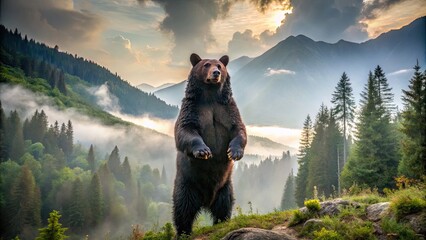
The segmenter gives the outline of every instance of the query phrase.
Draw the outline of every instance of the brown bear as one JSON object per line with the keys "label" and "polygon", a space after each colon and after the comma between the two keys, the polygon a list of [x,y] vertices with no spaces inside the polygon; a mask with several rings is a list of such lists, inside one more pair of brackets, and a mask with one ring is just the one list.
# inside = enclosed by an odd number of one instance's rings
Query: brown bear
{"label": "brown bear", "polygon": [[234,161],[242,159],[247,140],[246,130],[235,102],[233,98],[230,83],[230,77],[226,69],[229,59],[226,55],[218,59],[202,59],[196,54],[191,54],[190,60],[193,67],[189,74],[188,81],[180,112],[175,125],[175,139],[177,151],[177,170],[173,193],[173,219],[178,235],[191,234],[193,222],[202,207],[211,212],[215,224],[230,219],[234,200],[231,176]]}

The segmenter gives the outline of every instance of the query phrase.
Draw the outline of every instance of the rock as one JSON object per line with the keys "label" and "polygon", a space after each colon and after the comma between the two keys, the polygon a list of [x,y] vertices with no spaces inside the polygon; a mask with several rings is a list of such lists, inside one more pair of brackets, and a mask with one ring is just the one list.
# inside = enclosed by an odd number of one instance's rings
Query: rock
{"label": "rock", "polygon": [[[323,216],[327,215],[332,216],[339,214],[342,207],[345,207],[352,206],[357,208],[361,206],[358,203],[347,200],[339,199],[333,199],[333,200],[321,202],[321,204],[320,202],[321,208],[318,212],[318,216]],[[309,210],[305,207],[298,209],[304,213],[307,213]]]}
{"label": "rock", "polygon": [[263,240],[296,240],[295,238],[287,234],[280,232],[275,232],[275,231],[256,228],[243,228],[236,230],[229,233],[221,240],[258,240],[262,239]]}
{"label": "rock", "polygon": [[423,213],[412,214],[405,217],[404,218],[403,220],[407,221],[411,228],[418,234],[426,235],[426,213],[423,212]]}
{"label": "rock", "polygon": [[367,212],[367,217],[370,221],[374,221],[375,222],[380,220],[387,212],[389,208],[390,203],[388,202],[384,202],[382,203],[373,204],[369,206],[368,206],[366,210]]}
{"label": "rock", "polygon": [[309,229],[319,225],[319,226],[323,226],[324,225],[322,220],[321,219],[317,219],[313,218],[308,220],[304,223],[303,228],[307,228]]}

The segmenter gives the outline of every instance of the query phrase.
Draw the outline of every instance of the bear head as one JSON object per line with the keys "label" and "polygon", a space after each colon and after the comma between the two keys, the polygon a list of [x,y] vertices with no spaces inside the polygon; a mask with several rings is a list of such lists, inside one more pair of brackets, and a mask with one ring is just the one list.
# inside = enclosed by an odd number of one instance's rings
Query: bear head
{"label": "bear head", "polygon": [[226,67],[229,61],[229,57],[227,55],[223,56],[218,60],[214,59],[201,59],[197,54],[193,53],[190,57],[190,60],[193,67],[190,73],[197,79],[204,82],[206,84],[219,85],[223,84],[226,80],[228,76],[228,71],[227,73]]}
{"label": "bear head", "polygon": [[226,55],[222,56],[219,60],[213,59],[203,59],[197,54],[193,53],[190,57],[190,61],[193,67],[188,78],[188,83],[186,91],[186,98],[191,98],[196,99],[201,97],[202,93],[208,92],[213,93],[219,98],[219,102],[223,103],[227,103],[231,96],[230,81],[230,77],[227,71],[226,67],[229,61],[229,57]]}

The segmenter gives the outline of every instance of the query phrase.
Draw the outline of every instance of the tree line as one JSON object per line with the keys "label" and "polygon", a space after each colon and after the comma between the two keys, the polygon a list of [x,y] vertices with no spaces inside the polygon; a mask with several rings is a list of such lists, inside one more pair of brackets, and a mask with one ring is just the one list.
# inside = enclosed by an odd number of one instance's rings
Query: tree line
{"label": "tree line", "polygon": [[[162,223],[170,219],[170,210],[171,190],[165,167],[161,170],[146,165],[139,167],[131,167],[128,157],[121,159],[119,149],[116,145],[111,153],[101,158],[92,144],[88,150],[82,146],[74,143],[74,131],[72,122],[49,124],[47,116],[43,110],[36,110],[31,117],[22,121],[17,111],[12,111],[6,116],[0,103],[0,143],[1,157],[0,167],[1,179],[0,184],[1,238],[9,239],[18,236],[22,239],[34,239],[38,234],[38,229],[44,225],[50,213],[57,219],[59,214],[63,216],[61,221],[67,230],[67,235],[78,236],[97,234],[106,234],[110,230],[107,224],[112,224],[116,227],[128,222],[138,223],[147,227]],[[115,231],[112,235],[120,233]],[[59,212],[53,214],[54,210]]]}
{"label": "tree line", "polygon": [[[47,46],[32,39],[28,40],[27,36],[22,37],[18,30],[9,30],[0,24],[0,39],[1,49],[0,53],[1,64],[22,68],[27,76],[45,78],[52,87],[57,87],[62,93],[66,93],[66,84],[64,74],[73,75],[94,86],[99,86],[107,82],[110,92],[118,98],[121,109],[124,113],[138,115],[150,113],[157,117],[168,118],[174,118],[177,114],[177,107],[167,105],[165,102],[153,95],[141,91],[137,88],[132,86],[126,81],[121,78],[117,73],[113,74],[106,68],[99,65],[92,61],[64,52],[60,52],[57,45],[53,48]],[[91,98],[87,98],[86,101],[91,102]]]}
{"label": "tree line", "polygon": [[349,77],[343,72],[332,96],[332,108],[322,104],[314,120],[308,115],[304,122],[301,137],[298,158],[299,167],[297,176],[289,175],[284,190],[281,209],[289,209],[294,207],[294,201],[301,207],[305,199],[321,196],[325,198],[339,195],[342,189],[347,189],[353,185],[369,188],[377,188],[380,192],[387,188],[395,188],[395,177],[402,176],[418,180],[426,175],[426,72],[422,72],[420,67],[417,63],[414,69],[414,74],[409,83],[407,90],[403,90],[403,97],[404,109],[400,113],[393,102],[394,97],[382,67],[378,66],[368,74],[367,82],[361,94],[360,105],[356,106]]}

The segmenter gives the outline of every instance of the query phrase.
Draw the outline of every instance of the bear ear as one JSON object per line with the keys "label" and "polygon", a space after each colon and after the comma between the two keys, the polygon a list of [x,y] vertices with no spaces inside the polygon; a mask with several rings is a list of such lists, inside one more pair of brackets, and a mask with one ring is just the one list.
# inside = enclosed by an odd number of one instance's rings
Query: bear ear
{"label": "bear ear", "polygon": [[194,66],[202,60],[199,55],[195,54],[196,53],[192,53],[190,57],[190,59],[192,66]]}
{"label": "bear ear", "polygon": [[229,61],[229,57],[226,55],[222,56],[219,60],[221,62],[222,62],[225,67],[226,67]]}

